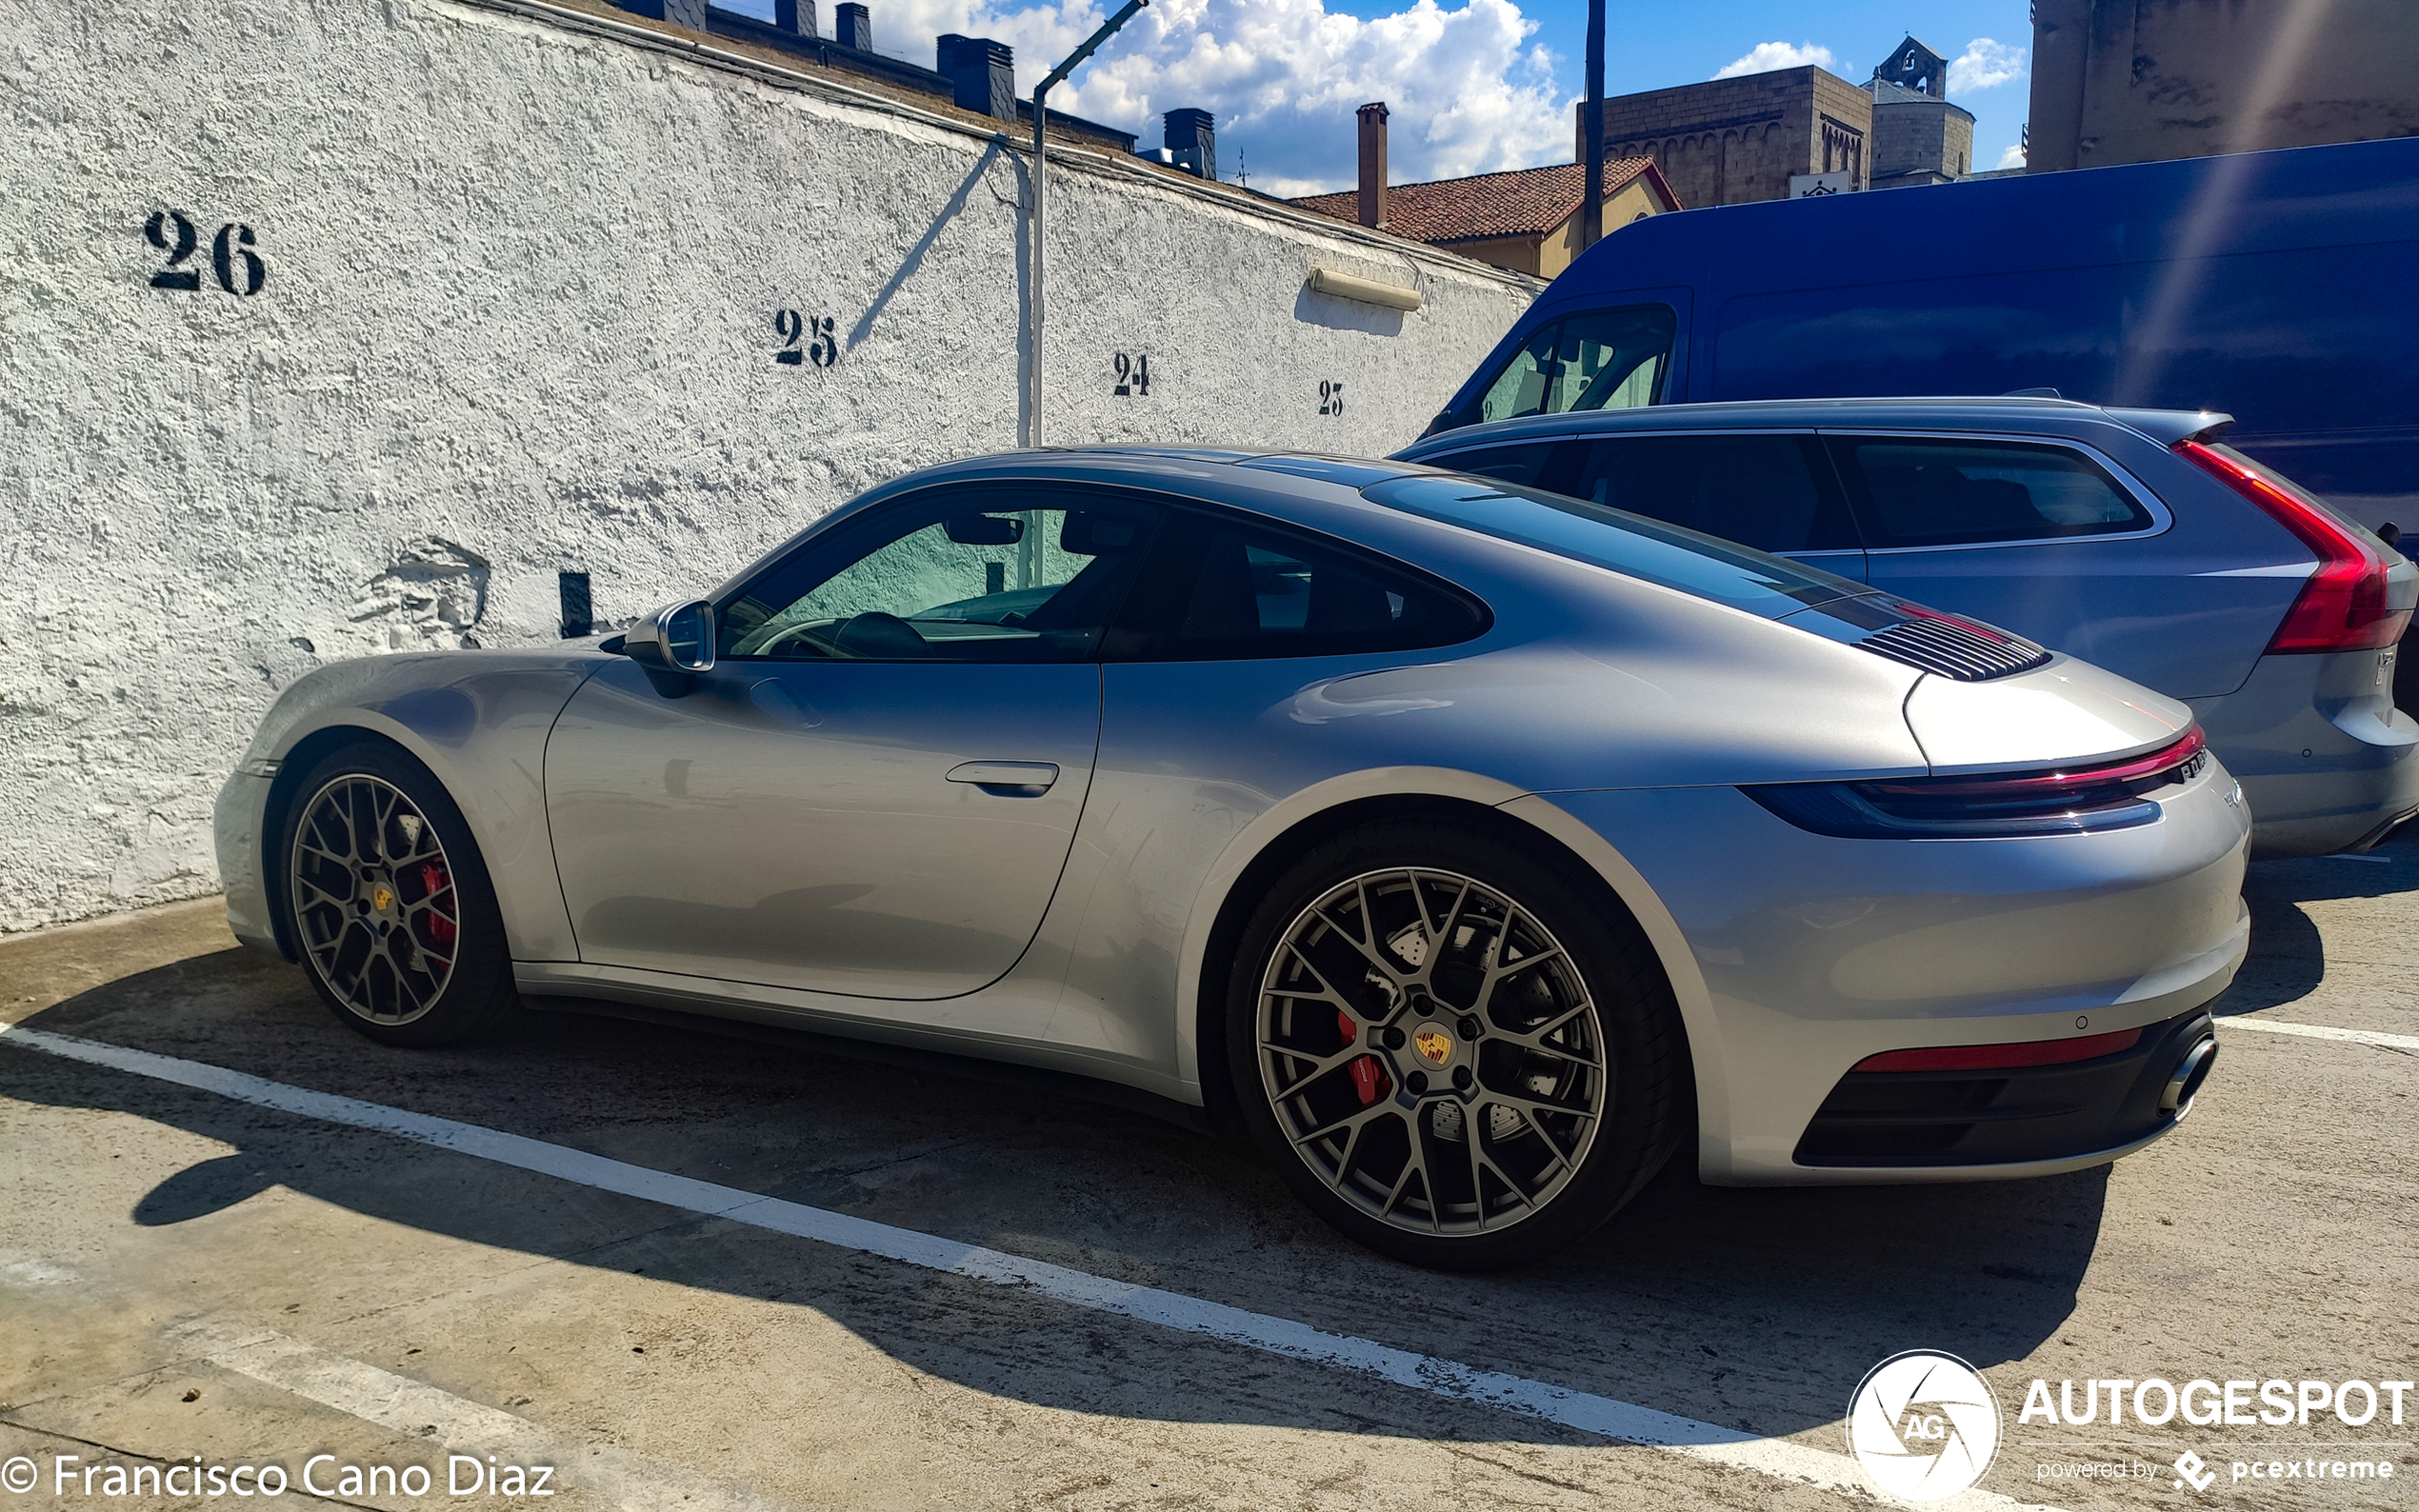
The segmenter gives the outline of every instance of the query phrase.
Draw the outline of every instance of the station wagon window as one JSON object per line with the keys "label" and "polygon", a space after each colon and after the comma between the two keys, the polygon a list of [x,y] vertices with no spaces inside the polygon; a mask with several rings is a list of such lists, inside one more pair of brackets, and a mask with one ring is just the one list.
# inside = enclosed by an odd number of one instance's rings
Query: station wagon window
{"label": "station wagon window", "polygon": [[1086,660],[1093,656],[1164,511],[1150,506],[1043,495],[948,491],[943,498],[903,502],[830,540],[810,542],[723,607],[718,617],[719,655],[726,659],[805,659],[1019,662]]}
{"label": "station wagon window", "polygon": [[1772,552],[1854,550],[1861,543],[1816,440],[1812,435],[1705,433],[1689,435],[1609,437],[1589,441],[1566,491],[1594,503]]}
{"label": "station wagon window", "polygon": [[1141,584],[1110,654],[1137,660],[1212,660],[1343,654],[1449,645],[1479,634],[1489,621],[1482,605],[1405,567],[1304,533],[1261,527],[1229,518],[1187,512],[1170,527]]}
{"label": "station wagon window", "polygon": [[1773,618],[1866,591],[1862,585],[1809,567],[1569,496],[1466,476],[1409,475],[1370,486],[1361,492],[1374,503]]}
{"label": "station wagon window", "polygon": [[1880,548],[2011,542],[2125,533],[2150,527],[2153,517],[2105,468],[2078,451],[2051,445],[1920,438],[1833,436],[1830,443],[1869,547]]}
{"label": "station wagon window", "polygon": [[1496,375],[1479,401],[1477,421],[1484,422],[1531,415],[1641,407],[1654,403],[1661,395],[1676,322],[1668,306],[1647,306],[1621,309],[1584,312],[1543,327],[1531,334]]}

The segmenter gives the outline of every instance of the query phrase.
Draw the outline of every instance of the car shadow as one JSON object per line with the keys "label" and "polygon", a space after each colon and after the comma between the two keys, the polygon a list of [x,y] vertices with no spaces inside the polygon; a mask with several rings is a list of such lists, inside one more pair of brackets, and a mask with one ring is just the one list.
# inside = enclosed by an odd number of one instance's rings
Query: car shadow
{"label": "car shadow", "polygon": [[[2106,1211],[2108,1171],[1965,1186],[1716,1190],[1669,1168],[1600,1235],[1545,1263],[1488,1277],[1426,1273],[1362,1251],[1317,1223],[1251,1153],[1123,1108],[828,1054],[599,1016],[530,1013],[483,1043],[425,1052],[389,1049],[354,1037],[321,1007],[292,968],[234,949],[110,981],[30,1017],[25,1026],[120,1044],[567,1144],[646,1165],[974,1243],[1766,1435],[1835,1422],[1853,1385],[1877,1361],[1908,1347],[1944,1348],[1986,1368],[2029,1357],[2070,1318]],[[0,1091],[25,1102],[132,1115],[232,1147],[165,1178],[131,1206],[143,1227],[245,1222],[239,1205],[274,1186],[432,1235],[816,1310],[915,1369],[1038,1405],[1146,1418],[1446,1436],[1438,1406],[1372,1408],[1399,1389],[1368,1383],[1322,1395],[1314,1411],[1258,1370],[1202,1361],[1195,1343],[953,1278],[865,1263],[864,1257],[704,1217],[665,1225],[660,1208],[436,1150],[363,1154],[375,1133],[331,1140],[326,1125],[114,1070],[23,1051],[0,1056]],[[1568,1442],[1565,1430],[1509,1415],[1482,1414],[1485,1438]]]}
{"label": "car shadow", "polygon": [[2381,897],[2419,890],[2419,829],[2407,826],[2384,845],[2363,856],[2324,856],[2256,862],[2248,869],[2243,893],[2251,914],[2252,953],[2231,986],[2211,1009],[2219,1017],[2249,1013],[2298,1001],[2317,989],[2325,976],[2326,953],[2318,925],[2302,907],[2305,904],[2346,899]]}

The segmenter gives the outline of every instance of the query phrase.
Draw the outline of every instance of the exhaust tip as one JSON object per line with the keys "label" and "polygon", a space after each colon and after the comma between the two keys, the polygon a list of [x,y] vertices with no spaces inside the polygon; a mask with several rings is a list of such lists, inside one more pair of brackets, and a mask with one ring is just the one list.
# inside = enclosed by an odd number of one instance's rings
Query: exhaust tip
{"label": "exhaust tip", "polygon": [[2213,1032],[2207,1032],[2194,1042],[2180,1060],[2166,1084],[2160,1103],[2161,1111],[2179,1121],[2189,1113],[2193,1099],[2212,1069],[2219,1047]]}

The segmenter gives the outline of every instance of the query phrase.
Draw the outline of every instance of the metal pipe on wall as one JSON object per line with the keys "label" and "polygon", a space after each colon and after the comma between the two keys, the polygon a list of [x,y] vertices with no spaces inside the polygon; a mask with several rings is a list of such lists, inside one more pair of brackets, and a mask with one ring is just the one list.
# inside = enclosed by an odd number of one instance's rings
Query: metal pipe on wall
{"label": "metal pipe on wall", "polygon": [[1038,448],[1043,441],[1043,333],[1045,300],[1046,97],[1049,90],[1064,79],[1150,1],[1130,0],[1038,84],[1033,93],[1032,239],[1030,257],[1030,288],[1028,447]]}

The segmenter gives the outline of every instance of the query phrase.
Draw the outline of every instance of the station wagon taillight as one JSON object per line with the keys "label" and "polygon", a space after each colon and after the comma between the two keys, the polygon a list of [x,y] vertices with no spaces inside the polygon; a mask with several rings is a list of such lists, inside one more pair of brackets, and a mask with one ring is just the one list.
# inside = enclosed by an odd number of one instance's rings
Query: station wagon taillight
{"label": "station wagon taillight", "polygon": [[2397,644],[2412,616],[2412,610],[2389,608],[2389,575],[2395,562],[2387,549],[2362,532],[2349,529],[2326,508],[2316,507],[2237,452],[2187,439],[2172,449],[2213,475],[2289,530],[2320,559],[2318,567],[2306,583],[2267,648],[2268,653],[2321,653],[2382,648]]}

